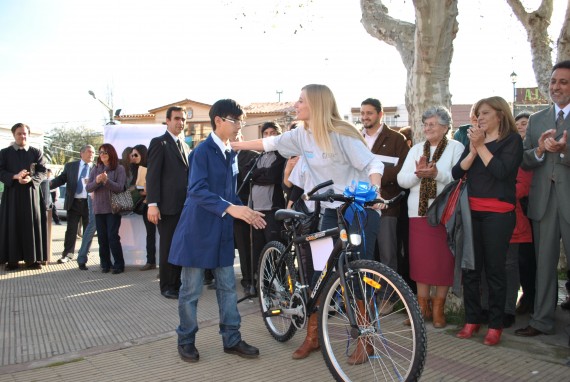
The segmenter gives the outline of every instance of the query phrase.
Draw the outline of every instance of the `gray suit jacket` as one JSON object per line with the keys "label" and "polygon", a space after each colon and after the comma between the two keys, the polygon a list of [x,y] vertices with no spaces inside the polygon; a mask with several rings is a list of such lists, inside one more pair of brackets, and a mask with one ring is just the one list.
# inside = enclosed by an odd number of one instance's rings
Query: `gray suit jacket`
{"label": "gray suit jacket", "polygon": [[[540,221],[543,217],[546,211],[551,185],[556,182],[556,195],[560,212],[566,221],[570,222],[570,177],[570,151],[567,146],[565,154],[546,152],[542,162],[536,159],[535,150],[538,146],[538,138],[547,130],[556,128],[555,121],[555,108],[551,107],[531,115],[528,124],[526,135],[523,143],[524,149],[522,165],[523,169],[534,171],[533,177],[529,194],[528,217],[533,220]],[[562,126],[557,130],[556,136],[557,141],[562,135],[564,130],[569,131],[570,127],[570,118],[566,118]]]}

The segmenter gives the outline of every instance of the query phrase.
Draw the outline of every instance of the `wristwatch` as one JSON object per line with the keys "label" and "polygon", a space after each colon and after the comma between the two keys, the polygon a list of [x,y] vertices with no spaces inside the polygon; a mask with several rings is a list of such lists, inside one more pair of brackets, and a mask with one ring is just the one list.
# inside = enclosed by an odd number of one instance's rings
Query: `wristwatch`
{"label": "wristwatch", "polygon": [[372,189],[379,195],[380,195],[381,187],[379,185],[375,184],[373,185],[372,185],[371,189]]}

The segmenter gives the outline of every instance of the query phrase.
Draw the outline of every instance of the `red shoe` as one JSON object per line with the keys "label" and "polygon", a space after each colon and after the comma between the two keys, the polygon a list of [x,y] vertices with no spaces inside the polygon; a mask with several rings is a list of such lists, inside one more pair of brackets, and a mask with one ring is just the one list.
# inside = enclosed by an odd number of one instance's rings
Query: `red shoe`
{"label": "red shoe", "polygon": [[500,339],[503,329],[495,329],[489,328],[484,340],[484,344],[489,346],[493,346],[498,344],[500,341]]}
{"label": "red shoe", "polygon": [[469,324],[469,323],[464,325],[463,329],[456,335],[457,338],[466,339],[471,338],[473,334],[474,334],[478,333],[480,326],[480,324]]}

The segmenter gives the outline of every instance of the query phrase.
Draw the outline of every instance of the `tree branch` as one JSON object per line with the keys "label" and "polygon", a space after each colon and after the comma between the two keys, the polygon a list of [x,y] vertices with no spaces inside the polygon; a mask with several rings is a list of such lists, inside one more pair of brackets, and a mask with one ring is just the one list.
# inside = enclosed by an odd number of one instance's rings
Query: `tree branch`
{"label": "tree branch", "polygon": [[388,15],[388,8],[383,4],[382,0],[361,0],[362,19],[361,22],[365,29],[370,35],[395,47],[400,54],[403,63],[409,73],[414,61],[414,42],[415,24],[394,18]]}
{"label": "tree branch", "polygon": [[564,20],[557,42],[557,62],[570,59],[570,2],[567,7],[565,16]]}

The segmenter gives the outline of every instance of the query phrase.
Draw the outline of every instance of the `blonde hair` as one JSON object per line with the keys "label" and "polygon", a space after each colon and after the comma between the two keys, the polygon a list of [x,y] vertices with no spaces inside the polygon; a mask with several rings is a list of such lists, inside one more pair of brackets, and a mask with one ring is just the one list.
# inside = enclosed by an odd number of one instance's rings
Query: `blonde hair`
{"label": "blonde hair", "polygon": [[332,92],[327,86],[318,84],[309,84],[302,88],[305,92],[310,112],[310,120],[305,122],[305,128],[311,128],[316,144],[326,153],[332,153],[332,146],[330,137],[330,133],[335,133],[358,139],[366,146],[364,138],[355,126],[343,120],[340,116],[334,96]]}

